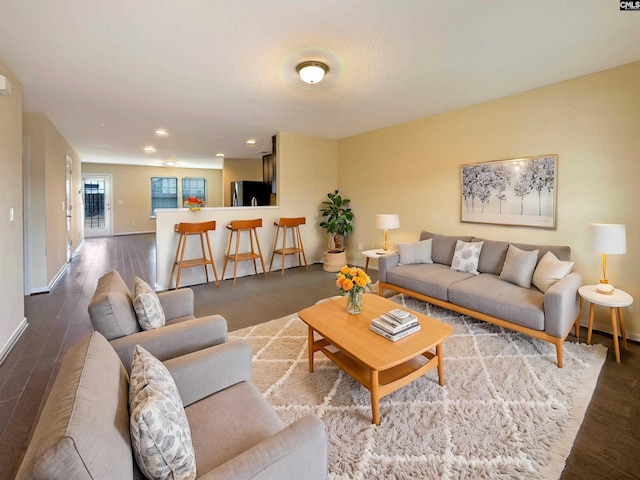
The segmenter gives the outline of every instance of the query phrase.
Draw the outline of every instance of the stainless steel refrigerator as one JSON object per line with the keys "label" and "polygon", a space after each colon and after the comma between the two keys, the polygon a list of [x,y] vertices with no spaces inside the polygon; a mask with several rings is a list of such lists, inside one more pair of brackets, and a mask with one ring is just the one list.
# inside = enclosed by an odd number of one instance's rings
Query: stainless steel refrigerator
{"label": "stainless steel refrigerator", "polygon": [[263,182],[253,181],[238,181],[236,182],[231,182],[231,206],[266,206],[270,205],[271,190],[271,186]]}

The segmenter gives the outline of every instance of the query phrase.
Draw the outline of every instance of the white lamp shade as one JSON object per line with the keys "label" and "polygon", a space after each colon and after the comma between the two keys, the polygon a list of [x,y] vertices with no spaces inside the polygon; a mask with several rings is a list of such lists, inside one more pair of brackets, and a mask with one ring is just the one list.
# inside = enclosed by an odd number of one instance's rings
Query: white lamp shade
{"label": "white lamp shade", "polygon": [[624,224],[604,224],[594,223],[589,225],[589,234],[591,245],[591,249],[598,253],[611,254],[622,254],[626,253],[626,229]]}
{"label": "white lamp shade", "polygon": [[395,214],[379,214],[375,216],[375,228],[380,229],[397,229],[400,227],[399,220],[399,215]]}

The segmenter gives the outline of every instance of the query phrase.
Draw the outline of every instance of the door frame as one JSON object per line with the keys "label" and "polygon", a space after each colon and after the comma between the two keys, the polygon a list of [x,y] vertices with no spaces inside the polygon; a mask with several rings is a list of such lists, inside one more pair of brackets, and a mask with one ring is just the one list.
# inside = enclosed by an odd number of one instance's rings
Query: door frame
{"label": "door frame", "polygon": [[112,213],[112,174],[88,173],[82,173],[82,193],[83,203],[84,205],[85,191],[85,183],[87,179],[100,179],[105,181],[105,197],[104,199],[105,205],[104,209],[105,225],[104,229],[96,233],[94,229],[86,228],[84,207],[82,213],[82,220],[84,227],[84,236],[85,238],[113,236],[113,230],[112,226],[113,222]]}

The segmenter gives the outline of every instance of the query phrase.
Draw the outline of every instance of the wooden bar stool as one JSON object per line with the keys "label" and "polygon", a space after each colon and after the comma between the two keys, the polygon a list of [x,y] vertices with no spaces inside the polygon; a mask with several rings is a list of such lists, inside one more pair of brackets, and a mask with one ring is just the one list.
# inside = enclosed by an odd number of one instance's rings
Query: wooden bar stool
{"label": "wooden bar stool", "polygon": [[[237,270],[237,263],[240,261],[252,260],[256,275],[258,274],[256,261],[259,257],[261,263],[263,272],[266,279],[267,273],[263,259],[256,228],[262,227],[262,219],[256,219],[252,220],[235,220],[225,227],[230,230],[230,237],[224,264],[222,278],[224,278],[228,261],[230,260],[234,262],[234,285],[236,284]],[[242,232],[248,232],[252,251],[244,253],[239,253],[240,243],[240,236]],[[235,250],[232,254],[231,247],[233,242],[234,232],[236,236],[235,246]],[[257,252],[254,248],[257,247]]]}
{"label": "wooden bar stool", "polygon": [[[174,227],[174,231],[180,235],[170,279],[172,279],[177,265],[177,275],[174,289],[178,289],[182,270],[184,268],[199,266],[203,266],[208,284],[209,278],[207,265],[211,265],[214,275],[216,284],[219,288],[220,286],[213,257],[208,232],[216,229],[216,221],[210,221],[198,223],[179,223]],[[190,235],[199,235],[202,254],[202,258],[189,259],[185,260],[184,256],[187,240]],[[205,252],[205,238],[206,240],[207,249]]]}
{"label": "wooden bar stool", "polygon": [[[276,230],[272,255],[269,270],[271,272],[273,261],[276,254],[281,255],[282,271],[281,275],[284,275],[285,259],[287,255],[293,255],[297,254],[298,258],[298,262],[301,267],[303,259],[305,267],[308,271],[308,267],[301,237],[299,226],[306,223],[306,217],[297,217],[295,218],[280,218],[278,222],[274,222]],[[291,230],[292,246],[287,247],[287,230]],[[278,239],[281,229],[283,231],[281,248],[278,248]]]}

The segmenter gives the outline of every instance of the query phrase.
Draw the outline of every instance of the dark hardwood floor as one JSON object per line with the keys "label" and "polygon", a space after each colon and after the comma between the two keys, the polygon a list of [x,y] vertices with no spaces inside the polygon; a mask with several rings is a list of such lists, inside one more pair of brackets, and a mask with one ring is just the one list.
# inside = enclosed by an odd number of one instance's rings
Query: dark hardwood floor
{"label": "dark hardwood floor", "polygon": [[[92,332],[87,311],[87,306],[100,276],[113,269],[117,269],[132,289],[134,274],[155,284],[155,235],[133,235],[110,238],[88,239],[52,292],[25,297],[25,309],[29,327],[0,367],[0,480],[13,478],[24,453],[41,407],[65,353],[76,341]],[[629,341],[629,350],[622,352],[622,364],[615,363],[611,336],[595,333],[594,342],[601,343],[610,349],[593,397],[563,474],[562,479],[627,479],[640,478],[640,383],[640,345]],[[336,294],[335,274],[322,271],[321,265],[311,265],[308,272],[303,268],[287,269],[284,276],[275,271],[266,279],[262,275],[239,278],[236,286],[229,280],[223,281],[220,290],[213,284],[194,286],[196,315],[220,313],[227,319],[230,331],[283,316],[308,306],[320,299]],[[586,332],[581,332],[581,341],[585,340]],[[571,335],[567,341],[576,341]]]}

